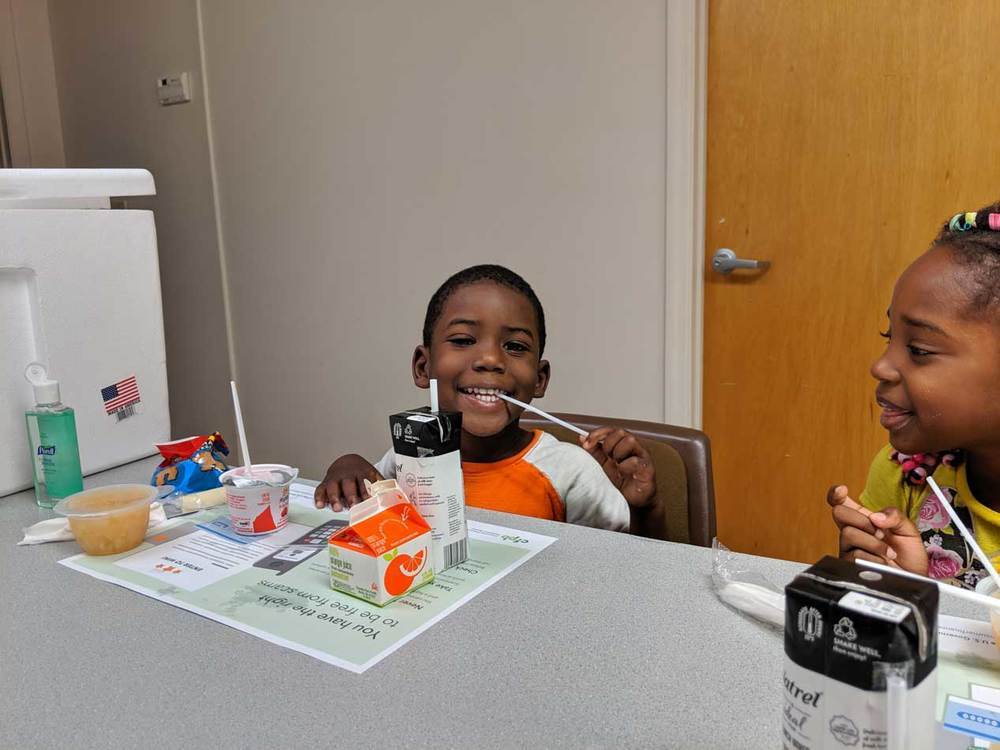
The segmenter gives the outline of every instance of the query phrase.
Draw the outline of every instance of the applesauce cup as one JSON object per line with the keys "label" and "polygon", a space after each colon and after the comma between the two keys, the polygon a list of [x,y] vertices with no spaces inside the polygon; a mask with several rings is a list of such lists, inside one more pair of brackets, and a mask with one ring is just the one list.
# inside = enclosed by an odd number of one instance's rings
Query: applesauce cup
{"label": "applesauce cup", "polygon": [[64,499],[53,508],[54,512],[67,517],[70,529],[79,545],[86,554],[95,556],[116,554],[130,550],[138,546],[146,535],[149,522],[150,506],[157,498],[157,488],[140,484],[122,484],[94,488],[74,494]]}

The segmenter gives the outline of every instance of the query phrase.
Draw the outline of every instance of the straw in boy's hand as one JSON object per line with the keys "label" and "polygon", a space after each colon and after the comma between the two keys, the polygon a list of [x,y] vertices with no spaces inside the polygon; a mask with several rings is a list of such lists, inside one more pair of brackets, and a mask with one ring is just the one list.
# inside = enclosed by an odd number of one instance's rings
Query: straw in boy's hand
{"label": "straw in boy's hand", "polygon": [[655,469],[650,455],[640,441],[632,434],[623,429],[612,427],[601,427],[592,431],[585,437],[581,436],[580,441],[583,448],[594,457],[631,507],[642,507],[651,503],[656,494]]}
{"label": "straw in boy's hand", "polygon": [[609,478],[622,494],[631,507],[641,507],[650,503],[655,495],[655,469],[648,453],[639,441],[630,433],[620,428],[608,427],[599,428],[589,433],[582,429],[531,404],[520,401],[506,394],[498,393],[499,398],[536,414],[579,435],[581,444],[598,462]]}
{"label": "straw in boy's hand", "polygon": [[586,437],[588,433],[584,430],[531,404],[521,401],[502,392],[497,392],[497,397],[507,402],[515,405],[527,411],[538,415],[583,437]]}

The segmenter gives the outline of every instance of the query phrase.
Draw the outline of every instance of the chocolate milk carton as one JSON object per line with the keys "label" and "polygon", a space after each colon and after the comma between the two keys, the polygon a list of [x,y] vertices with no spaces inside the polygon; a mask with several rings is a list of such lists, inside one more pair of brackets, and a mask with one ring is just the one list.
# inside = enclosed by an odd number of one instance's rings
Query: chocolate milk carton
{"label": "chocolate milk carton", "polygon": [[464,491],[460,452],[462,416],[460,412],[432,412],[426,408],[390,415],[390,423],[395,459],[396,476],[400,486],[432,529],[432,563],[435,574],[464,561],[468,558]]}
{"label": "chocolate milk carton", "polygon": [[[892,745],[910,750],[932,749],[934,744],[937,646],[936,625],[939,593],[936,584],[868,570],[832,557],[826,557],[796,577],[786,588],[784,696],[782,727],[783,749],[812,750],[823,748],[881,750],[889,747],[888,726],[903,727],[906,735],[901,744],[895,738]],[[886,696],[893,696],[892,710]]]}

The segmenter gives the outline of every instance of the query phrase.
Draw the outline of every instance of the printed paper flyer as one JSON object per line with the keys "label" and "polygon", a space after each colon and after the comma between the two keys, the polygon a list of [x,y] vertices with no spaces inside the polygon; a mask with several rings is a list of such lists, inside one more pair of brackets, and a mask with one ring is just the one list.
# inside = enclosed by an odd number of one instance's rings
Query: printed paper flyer
{"label": "printed paper flyer", "polygon": [[469,560],[438,575],[433,582],[382,608],[333,590],[329,583],[329,566],[326,539],[345,521],[332,519],[329,511],[319,511],[292,503],[287,527],[263,538],[240,538],[227,533],[225,508],[175,519],[174,525],[161,528],[136,549],[120,555],[93,557],[81,554],[59,561],[68,567],[121,586],[360,674],[554,542],[556,538],[469,521]]}
{"label": "printed paper flyer", "polygon": [[996,747],[1000,739],[1000,656],[989,623],[939,615],[938,707],[937,712],[939,723],[935,746],[941,750]]}

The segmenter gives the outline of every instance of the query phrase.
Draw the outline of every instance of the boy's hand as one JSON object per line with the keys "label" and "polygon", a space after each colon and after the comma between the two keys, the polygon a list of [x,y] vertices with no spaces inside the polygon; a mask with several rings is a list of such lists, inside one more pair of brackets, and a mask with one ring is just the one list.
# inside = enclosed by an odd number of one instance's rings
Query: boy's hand
{"label": "boy's hand", "polygon": [[831,507],[833,519],[840,530],[839,553],[841,558],[853,561],[859,558],[904,569],[924,576],[928,575],[928,557],[918,529],[898,508],[892,507],[874,513],[849,497],[848,487],[838,484],[828,490],[827,501]]}
{"label": "boy's hand", "polygon": [[635,436],[623,429],[611,427],[602,427],[592,431],[586,437],[580,436],[581,446],[596,459],[611,481],[624,496],[630,507],[637,508],[650,504],[656,494],[655,469],[649,453]]}
{"label": "boy's hand", "polygon": [[322,508],[329,505],[333,511],[341,511],[363,501],[366,497],[364,478],[373,483],[383,479],[374,466],[357,454],[348,454],[339,458],[330,465],[323,480],[316,489],[314,496],[316,508]]}

